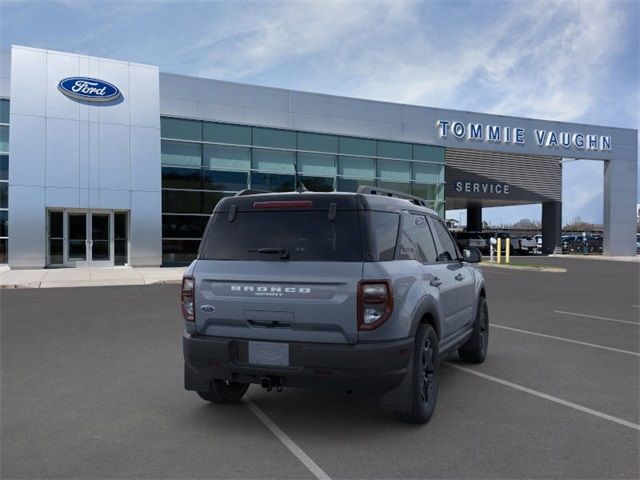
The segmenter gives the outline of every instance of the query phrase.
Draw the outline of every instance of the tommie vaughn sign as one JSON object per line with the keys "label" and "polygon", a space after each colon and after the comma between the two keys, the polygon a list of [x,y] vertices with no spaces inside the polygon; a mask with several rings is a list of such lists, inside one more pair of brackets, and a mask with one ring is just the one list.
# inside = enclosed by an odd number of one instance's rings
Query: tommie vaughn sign
{"label": "tommie vaughn sign", "polygon": [[[446,139],[450,133],[457,139],[470,141],[521,145],[525,144],[526,132],[524,128],[498,125],[491,125],[479,123],[465,123],[457,121],[437,120],[436,125],[440,138]],[[612,143],[610,136],[587,134],[580,132],[558,132],[551,130],[534,129],[534,140],[539,147],[552,148],[558,147],[583,149],[597,151],[610,151]]]}
{"label": "tommie vaughn sign", "polygon": [[58,84],[58,88],[65,96],[76,99],[92,102],[107,102],[115,100],[121,96],[120,90],[114,85],[108,82],[94,78],[82,77],[69,77],[61,80]]}

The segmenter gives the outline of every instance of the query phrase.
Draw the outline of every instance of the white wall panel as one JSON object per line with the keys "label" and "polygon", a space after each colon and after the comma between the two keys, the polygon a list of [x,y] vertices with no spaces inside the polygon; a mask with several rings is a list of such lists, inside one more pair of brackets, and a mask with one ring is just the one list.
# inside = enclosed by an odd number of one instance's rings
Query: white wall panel
{"label": "white wall panel", "polygon": [[334,117],[340,118],[366,120],[368,119],[367,106],[367,102],[363,100],[340,97],[336,97],[330,96],[328,101],[329,107],[329,114]]}
{"label": "white wall panel", "polygon": [[160,99],[160,110],[166,115],[168,115],[189,118],[200,118],[198,111],[198,102],[161,96]]}
{"label": "white wall panel", "polygon": [[90,198],[89,189],[85,188],[78,189],[79,193],[79,208],[86,209],[90,208]]}
{"label": "white wall panel", "polygon": [[90,126],[89,122],[84,121],[80,121],[78,125],[79,129],[79,177],[78,188],[89,188],[90,184],[89,182],[90,168],[90,134],[89,136]]}
{"label": "white wall panel", "polygon": [[131,192],[128,190],[114,190],[100,189],[100,196],[98,208],[103,209],[116,209],[127,210],[131,208]]}
{"label": "white wall panel", "polygon": [[80,208],[79,195],[79,189],[75,188],[49,187],[45,187],[45,203],[47,207],[72,208]]}
{"label": "white wall panel", "polygon": [[188,100],[195,101],[199,99],[198,95],[201,93],[198,83],[199,79],[179,75],[169,74],[160,74],[159,80],[161,96],[174,99]]}
{"label": "white wall panel", "polygon": [[0,78],[10,78],[11,68],[11,55],[9,51],[0,51]]}
{"label": "white wall panel", "polygon": [[327,116],[323,116],[298,113],[292,113],[290,116],[291,128],[303,130],[315,131],[322,132],[331,130],[331,118]]}
{"label": "white wall panel", "polygon": [[432,119],[428,113],[428,110],[423,107],[406,105],[402,105],[402,123],[408,123],[417,125],[433,127],[431,124]]}
{"label": "white wall panel", "polygon": [[99,151],[100,189],[128,190],[131,188],[130,169],[130,127],[125,125],[121,125],[101,123],[99,127],[100,143]]}
{"label": "white wall panel", "polygon": [[113,103],[106,105],[97,105],[91,108],[99,109],[99,121],[102,123],[112,123],[122,125],[130,125],[130,104],[129,73],[130,69],[127,63],[99,59],[99,79],[112,83],[120,90],[122,95],[121,99]]}
{"label": "white wall panel", "polygon": [[46,186],[69,187],[79,187],[80,170],[79,159],[79,132],[80,130],[78,121],[53,118],[48,117],[46,123],[46,165],[45,176]]}
{"label": "white wall panel", "polygon": [[141,266],[150,265],[159,265],[161,261],[161,192],[148,192],[132,191],[131,199],[130,242],[131,242],[130,257],[132,264]]}
{"label": "white wall panel", "polygon": [[[89,125],[89,188],[98,190],[100,187],[100,124],[96,122],[91,122]],[[105,138],[103,141],[108,142],[109,138]]]}
{"label": "white wall panel", "polygon": [[359,136],[367,137],[369,132],[368,127],[368,122],[364,120],[350,118],[336,117],[330,117],[331,131],[334,132],[342,132],[344,135]]}
{"label": "white wall panel", "polygon": [[154,191],[160,191],[161,187],[161,163],[159,160],[161,156],[159,134],[158,128],[131,127],[130,131],[131,139],[130,149],[131,155],[131,187],[133,190]]}
{"label": "white wall panel", "polygon": [[99,189],[89,189],[89,208],[95,209],[99,208],[99,207],[101,203],[100,199],[101,197],[101,190]]}
{"label": "white wall panel", "polygon": [[329,103],[330,97],[323,95],[291,91],[289,95],[290,101],[290,111],[298,113],[303,113],[326,116],[330,115]]}
{"label": "white wall panel", "polygon": [[286,112],[282,112],[274,110],[266,110],[249,108],[245,108],[245,119],[246,123],[260,125],[284,128],[289,128],[289,114]]}
{"label": "white wall panel", "polygon": [[9,239],[9,264],[12,268],[17,267],[32,267],[37,268],[45,266],[45,233],[44,186],[11,186],[9,193],[9,202],[11,206],[9,213],[10,234]]}
{"label": "white wall panel", "polygon": [[10,78],[0,77],[0,97],[10,97]]}
{"label": "white wall panel", "polygon": [[43,186],[45,177],[46,124],[43,117],[12,114],[10,120],[10,145],[11,153],[10,158],[9,179],[10,185],[20,185]]}
{"label": "white wall panel", "polygon": [[130,88],[129,99],[131,114],[131,125],[160,128],[160,119],[158,114],[159,104],[159,92],[158,71],[154,68],[138,66],[132,66],[130,70]]}
{"label": "white wall panel", "polygon": [[243,123],[245,120],[245,115],[243,107],[202,102],[197,104],[197,112],[196,117],[205,119],[208,118],[215,118],[219,121],[234,123]]}
{"label": "white wall panel", "polygon": [[80,103],[61,94],[58,88],[58,83],[65,77],[80,76],[80,63],[77,55],[71,55],[54,52],[47,52],[47,58],[46,107],[47,117],[75,120],[80,120]]}
{"label": "white wall panel", "polygon": [[10,97],[10,83],[11,61],[11,54],[7,51],[0,51],[0,97]]}
{"label": "white wall panel", "polygon": [[244,89],[245,101],[245,105],[252,108],[284,111],[288,111],[289,107],[289,94],[286,90],[263,87],[255,86],[245,86]]}
{"label": "white wall panel", "polygon": [[11,82],[11,112],[20,114],[44,116],[46,111],[46,53],[45,51],[22,47],[13,47],[12,51],[11,60],[12,64],[11,69],[12,73]]}
{"label": "white wall panel", "polygon": [[430,128],[429,126],[413,123],[403,123],[401,126],[401,135],[404,140],[409,142],[422,143],[425,132],[426,129]]}
{"label": "white wall panel", "polygon": [[235,106],[240,107],[244,106],[244,87],[238,84],[223,82],[215,82],[205,79],[198,79],[197,84],[197,100],[203,102]]}
{"label": "white wall panel", "polygon": [[398,104],[385,103],[381,102],[367,102],[367,119],[373,121],[382,121],[386,123],[394,123],[399,124],[403,122],[403,106]]}
{"label": "white wall panel", "polygon": [[401,124],[397,123],[390,123],[373,121],[369,121],[369,125],[368,130],[369,134],[368,136],[375,138],[393,140],[398,139],[402,139],[402,128]]}

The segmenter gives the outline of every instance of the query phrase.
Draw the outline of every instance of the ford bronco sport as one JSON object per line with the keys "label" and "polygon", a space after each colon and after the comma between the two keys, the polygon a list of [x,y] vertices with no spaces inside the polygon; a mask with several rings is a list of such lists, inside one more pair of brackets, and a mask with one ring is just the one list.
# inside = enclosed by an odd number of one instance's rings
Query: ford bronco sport
{"label": "ford bronco sport", "polygon": [[401,420],[426,424],[434,410],[438,393],[439,359],[456,349],[462,361],[479,363],[485,360],[488,342],[488,313],[483,275],[475,265],[481,258],[478,249],[468,248],[461,254],[443,222],[420,199],[372,187],[363,187],[356,193],[259,193],[245,191],[219,201],[209,221],[196,259],[185,272],[181,291],[184,328],[185,387],[208,401],[222,403],[239,402],[251,383],[281,390],[283,386],[325,388],[380,394],[382,406],[397,411]]}

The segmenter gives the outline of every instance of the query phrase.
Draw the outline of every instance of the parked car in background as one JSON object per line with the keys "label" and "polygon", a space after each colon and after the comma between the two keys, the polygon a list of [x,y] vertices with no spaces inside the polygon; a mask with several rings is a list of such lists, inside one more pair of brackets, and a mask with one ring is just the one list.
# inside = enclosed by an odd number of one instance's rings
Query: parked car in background
{"label": "parked car in background", "polygon": [[482,253],[486,253],[489,248],[489,240],[483,237],[480,232],[453,231],[452,234],[458,246],[461,250],[465,248],[472,247],[478,248]]}
{"label": "parked car in background", "polygon": [[585,236],[575,235],[566,235],[562,237],[562,253],[577,254],[601,254],[603,251],[603,235],[589,235]]}
{"label": "parked car in background", "polygon": [[518,240],[518,249],[519,253],[525,254],[534,253],[537,247],[537,240],[532,237],[519,237]]}
{"label": "parked car in background", "polygon": [[576,247],[577,249],[576,241],[578,237],[574,235],[562,235],[561,239],[562,253],[574,253]]}
{"label": "parked car in background", "polygon": [[637,234],[636,239],[637,254],[638,253],[640,253],[640,234]]}

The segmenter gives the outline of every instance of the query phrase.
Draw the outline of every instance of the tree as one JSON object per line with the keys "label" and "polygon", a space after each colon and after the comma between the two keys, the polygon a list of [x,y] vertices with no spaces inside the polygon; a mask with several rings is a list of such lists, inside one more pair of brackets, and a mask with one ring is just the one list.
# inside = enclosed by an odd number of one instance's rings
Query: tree
{"label": "tree", "polygon": [[541,223],[539,220],[527,219],[520,219],[509,227],[513,229],[532,230],[536,230],[541,228]]}
{"label": "tree", "polygon": [[563,228],[563,230],[568,231],[578,231],[576,232],[585,231],[598,231],[602,230],[602,225],[596,224],[582,220],[580,216],[576,216],[566,224]]}

